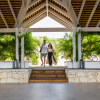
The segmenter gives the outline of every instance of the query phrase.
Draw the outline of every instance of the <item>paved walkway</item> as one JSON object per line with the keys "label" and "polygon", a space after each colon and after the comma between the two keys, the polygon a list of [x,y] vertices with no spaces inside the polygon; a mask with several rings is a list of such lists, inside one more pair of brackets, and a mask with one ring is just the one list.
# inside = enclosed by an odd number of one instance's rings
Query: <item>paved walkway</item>
{"label": "paved walkway", "polygon": [[0,100],[100,100],[100,84],[77,84],[61,83],[30,83],[28,84],[0,84]]}

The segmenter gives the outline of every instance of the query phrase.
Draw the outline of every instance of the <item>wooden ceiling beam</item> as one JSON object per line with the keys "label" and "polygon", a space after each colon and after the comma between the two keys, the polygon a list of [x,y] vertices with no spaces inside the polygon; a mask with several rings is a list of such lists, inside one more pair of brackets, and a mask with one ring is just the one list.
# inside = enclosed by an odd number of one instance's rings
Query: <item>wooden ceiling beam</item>
{"label": "wooden ceiling beam", "polygon": [[[69,28],[24,28],[24,32],[72,32],[73,30],[71,27]],[[16,28],[0,28],[0,33],[3,33],[1,32],[5,33],[16,32]],[[18,31],[21,32],[21,28],[18,28]]]}
{"label": "wooden ceiling beam", "polygon": [[40,1],[41,0],[33,0],[28,7],[28,8],[35,4],[36,3]]}
{"label": "wooden ceiling beam", "polygon": [[15,13],[11,4],[10,0],[7,0],[9,5],[14,18],[16,25],[18,25],[17,19],[16,18]]}
{"label": "wooden ceiling beam", "polygon": [[58,11],[62,13],[66,16],[70,18],[69,14],[65,11],[53,4],[54,3],[49,2],[49,5]]}
{"label": "wooden ceiling beam", "polygon": [[28,17],[28,16],[37,11],[41,8],[47,4],[45,2],[36,7],[32,10],[27,13],[26,14],[24,18]]}
{"label": "wooden ceiling beam", "polygon": [[[48,15],[44,14],[42,15],[36,20],[35,20],[32,22],[27,25],[30,25],[31,26],[38,22],[47,16]],[[25,26],[26,28],[28,27],[26,26]]]}
{"label": "wooden ceiling beam", "polygon": [[66,7],[62,1],[58,0],[53,0],[56,2],[61,5],[65,8],[66,8]]}
{"label": "wooden ceiling beam", "polygon": [[66,8],[69,15],[70,15],[70,19],[71,18],[73,23],[76,28],[77,25],[77,17],[75,12],[71,3],[70,2],[70,7],[69,4],[69,0],[64,0],[62,1]]}
{"label": "wooden ceiling beam", "polygon": [[46,4],[47,14],[48,17],[48,0],[46,0]]}
{"label": "wooden ceiling beam", "polygon": [[82,27],[82,30],[85,32],[100,32],[100,28],[98,27]]}
{"label": "wooden ceiling beam", "polygon": [[97,27],[99,27],[100,25],[100,19],[96,26]]}
{"label": "wooden ceiling beam", "polygon": [[86,0],[83,0],[81,7],[77,20],[77,24],[79,24],[79,21],[83,10]]}
{"label": "wooden ceiling beam", "polygon": [[46,9],[45,9],[41,11],[32,17],[22,23],[21,27],[25,26],[26,25],[31,21],[39,16],[45,12],[46,12]]}
{"label": "wooden ceiling beam", "polygon": [[15,27],[20,27],[24,17],[25,17],[25,15],[30,4],[31,0],[27,0],[26,5],[25,7],[22,3],[22,5],[19,12],[17,19],[18,24],[17,26],[15,22],[14,28]]}
{"label": "wooden ceiling beam", "polygon": [[26,5],[26,1],[24,0],[22,0],[22,3],[25,7]]}
{"label": "wooden ceiling beam", "polygon": [[68,0],[68,3],[70,9],[71,4],[71,0]]}
{"label": "wooden ceiling beam", "polygon": [[0,8],[0,14],[7,28],[9,28],[8,24]]}
{"label": "wooden ceiling beam", "polygon": [[71,27],[69,26],[63,22],[53,15],[51,14],[49,14],[49,17],[56,21],[62,25],[66,27]]}
{"label": "wooden ceiling beam", "polygon": [[74,24],[72,23],[68,20],[63,17],[54,11],[49,8],[49,11],[53,14],[61,19],[65,22],[74,27]]}
{"label": "wooden ceiling beam", "polygon": [[[24,32],[72,32],[73,30],[71,27],[69,28],[24,28]],[[82,30],[86,32],[100,32],[100,28],[98,27],[82,27]],[[5,33],[16,32],[16,28],[0,28],[0,33]],[[21,32],[21,28],[17,28],[19,29],[19,32]]]}
{"label": "wooden ceiling beam", "polygon": [[87,22],[85,27],[89,27],[88,26],[91,20],[96,9],[100,1],[100,0],[97,0],[94,6],[89,18]]}

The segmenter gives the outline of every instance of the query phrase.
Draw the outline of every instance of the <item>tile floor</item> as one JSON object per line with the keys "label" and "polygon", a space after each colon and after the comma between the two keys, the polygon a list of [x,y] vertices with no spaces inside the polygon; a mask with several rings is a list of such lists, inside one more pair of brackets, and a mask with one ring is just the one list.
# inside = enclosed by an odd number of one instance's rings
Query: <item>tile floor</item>
{"label": "tile floor", "polygon": [[89,84],[79,84],[63,83],[30,83],[28,84],[0,84],[0,100],[100,100],[100,84],[93,83]]}

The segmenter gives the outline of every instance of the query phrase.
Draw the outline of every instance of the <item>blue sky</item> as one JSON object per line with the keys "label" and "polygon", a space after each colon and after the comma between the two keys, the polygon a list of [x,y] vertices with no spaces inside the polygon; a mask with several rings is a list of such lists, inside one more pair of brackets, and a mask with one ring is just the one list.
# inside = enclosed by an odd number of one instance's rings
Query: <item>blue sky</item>
{"label": "blue sky", "polygon": [[[54,20],[49,17],[45,17],[45,18],[38,22],[29,28],[65,28],[65,27]],[[38,37],[41,36],[46,36],[50,38],[63,38],[63,37],[65,34],[65,32],[32,32],[32,36]]]}

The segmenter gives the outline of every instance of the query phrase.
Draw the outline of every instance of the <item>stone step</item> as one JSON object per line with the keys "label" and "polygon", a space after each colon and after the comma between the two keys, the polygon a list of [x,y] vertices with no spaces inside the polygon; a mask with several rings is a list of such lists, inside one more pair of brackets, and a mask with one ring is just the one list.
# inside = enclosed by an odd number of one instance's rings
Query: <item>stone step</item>
{"label": "stone step", "polygon": [[41,69],[60,69],[69,68],[66,66],[55,66],[49,67],[51,66],[44,66],[46,67],[42,66],[29,66],[29,68],[34,69],[38,69],[36,68]]}
{"label": "stone step", "polygon": [[65,73],[65,70],[32,70],[32,74],[37,73]]}
{"label": "stone step", "polygon": [[64,73],[38,73],[34,74],[31,74],[31,78],[66,78],[66,74]]}
{"label": "stone step", "polygon": [[37,83],[50,82],[68,82],[68,79],[66,78],[65,69],[48,69],[50,70],[46,69],[39,69],[35,70],[32,70],[31,76],[29,80],[30,83]]}
{"label": "stone step", "polygon": [[66,78],[30,78],[29,83],[47,83],[52,82],[56,83],[57,81],[57,83],[64,82],[68,82],[68,79]]}

